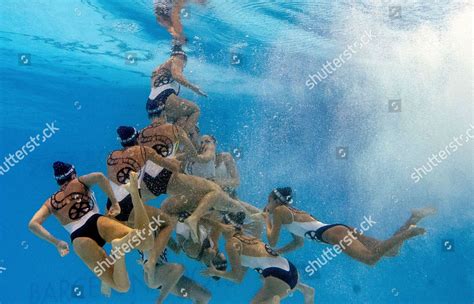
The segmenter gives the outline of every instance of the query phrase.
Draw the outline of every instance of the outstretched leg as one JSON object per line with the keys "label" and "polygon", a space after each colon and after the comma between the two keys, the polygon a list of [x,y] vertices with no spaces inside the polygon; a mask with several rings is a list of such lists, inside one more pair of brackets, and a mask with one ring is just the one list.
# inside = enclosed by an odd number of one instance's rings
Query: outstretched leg
{"label": "outstretched leg", "polygon": [[245,211],[242,205],[237,201],[232,199],[222,191],[218,185],[205,179],[199,177],[182,174],[175,174],[174,178],[171,179],[168,188],[168,194],[178,196],[184,196],[186,199],[181,207],[193,210],[191,215],[185,221],[189,226],[191,230],[191,234],[194,242],[199,242],[197,233],[199,220],[212,208],[218,210],[232,212]]}
{"label": "outstretched leg", "polygon": [[173,231],[175,225],[170,223],[170,217],[163,213],[160,209],[148,206],[147,205],[148,213],[149,214],[156,219],[158,219],[163,222],[159,228],[154,234],[154,244],[153,248],[149,251],[148,262],[144,266],[145,271],[148,275],[148,279],[152,285],[155,278],[156,278],[155,273],[156,268],[155,266],[158,259],[165,249],[167,245]]}
{"label": "outstretched leg", "polygon": [[138,186],[138,174],[134,172],[130,172],[129,183],[125,186],[131,195],[133,207],[133,214],[134,216],[133,221],[135,229],[141,232],[144,238],[138,247],[141,250],[148,250],[153,248],[154,240],[154,236],[150,226],[150,221],[146,210],[142,200],[139,193]]}
{"label": "outstretched leg", "polygon": [[[403,226],[398,229],[394,234],[395,235],[403,231],[407,230],[410,226],[415,225],[424,218],[428,216],[436,214],[437,210],[436,208],[430,207],[424,207],[426,208],[417,209],[413,209],[410,218],[405,222]],[[388,257],[393,257],[399,254],[402,244],[400,244],[389,251],[384,255]]]}
{"label": "outstretched leg", "polygon": [[[338,244],[344,252],[353,258],[368,265],[375,265],[386,252],[408,239],[424,233],[426,232],[423,228],[413,227],[394,236],[387,240],[381,242],[371,250],[367,247],[353,235],[351,230],[344,226],[336,226],[329,229],[323,233],[323,239],[329,243],[334,245]],[[347,236],[351,236],[349,241],[343,241]]]}

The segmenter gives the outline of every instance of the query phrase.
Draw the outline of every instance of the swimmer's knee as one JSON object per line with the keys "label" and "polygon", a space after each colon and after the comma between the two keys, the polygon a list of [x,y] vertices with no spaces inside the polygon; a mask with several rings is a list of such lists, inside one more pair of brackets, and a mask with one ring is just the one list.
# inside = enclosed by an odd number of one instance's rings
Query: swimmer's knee
{"label": "swimmer's knee", "polygon": [[375,254],[371,253],[372,254],[369,254],[362,259],[360,260],[364,263],[369,266],[373,266],[379,261],[380,257]]}
{"label": "swimmer's knee", "polygon": [[185,269],[183,265],[179,264],[174,264],[172,270],[176,275],[181,276],[184,274]]}

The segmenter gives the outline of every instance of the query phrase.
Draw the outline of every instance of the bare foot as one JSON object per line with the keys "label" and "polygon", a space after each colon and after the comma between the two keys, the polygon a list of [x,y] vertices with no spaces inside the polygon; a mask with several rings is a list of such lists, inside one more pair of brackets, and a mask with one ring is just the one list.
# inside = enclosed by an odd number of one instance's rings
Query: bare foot
{"label": "bare foot", "polygon": [[128,183],[124,185],[124,188],[129,192],[134,194],[139,192],[138,189],[138,175],[137,173],[132,171],[131,173],[130,171]]}
{"label": "bare foot", "polygon": [[183,222],[188,225],[190,229],[192,241],[199,244],[198,225],[199,219],[194,217],[195,216],[191,215]]}
{"label": "bare foot", "polygon": [[437,213],[437,209],[433,207],[427,207],[425,208],[417,209],[413,209],[412,211],[412,215],[411,215],[415,223],[416,223],[425,217],[436,214]]}
{"label": "bare foot", "polygon": [[111,287],[107,284],[105,282],[101,282],[101,291],[102,295],[103,295],[108,298],[112,297],[111,296]]}
{"label": "bare foot", "polygon": [[156,262],[150,261],[150,260],[143,264],[144,271],[147,276],[148,284],[150,286],[155,286],[155,276],[156,266]]}
{"label": "bare foot", "polygon": [[408,228],[407,232],[408,236],[408,238],[416,237],[414,236],[422,235],[426,233],[426,230],[424,228],[418,227],[416,225],[412,225]]}

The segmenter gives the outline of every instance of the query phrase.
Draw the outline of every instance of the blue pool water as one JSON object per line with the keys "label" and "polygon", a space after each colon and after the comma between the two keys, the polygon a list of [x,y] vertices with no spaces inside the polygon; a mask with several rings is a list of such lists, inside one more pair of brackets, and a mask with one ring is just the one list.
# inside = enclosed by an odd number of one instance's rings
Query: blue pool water
{"label": "blue pool water", "polygon": [[[406,243],[398,258],[384,260],[374,267],[368,267],[340,255],[311,277],[305,271],[308,261],[318,258],[325,246],[307,242],[304,248],[287,256],[298,268],[303,280],[316,289],[316,303],[470,303],[474,302],[473,253],[473,141],[464,142],[417,183],[411,176],[414,169],[426,165],[428,157],[449,145],[454,137],[467,133],[473,121],[472,4],[468,1],[421,1],[209,0],[206,6],[187,6],[182,17],[188,39],[189,59],[186,74],[209,94],[207,100],[184,90],[183,96],[196,101],[202,109],[200,129],[217,137],[220,151],[240,150],[242,156],[238,161],[242,182],[239,192],[243,199],[260,207],[264,206],[268,192],[275,186],[290,185],[297,191],[296,207],[306,210],[325,222],[340,222],[356,226],[368,215],[378,223],[367,233],[378,238],[387,238],[408,218],[411,208],[434,204],[438,209],[438,214],[421,222],[429,233]],[[28,231],[27,224],[32,215],[56,188],[50,164],[57,159],[75,163],[80,174],[105,170],[105,158],[117,145],[115,127],[124,124],[146,127],[145,101],[149,92],[149,73],[168,56],[170,36],[155,23],[150,0],[2,0],[0,8],[0,111],[0,163],[51,123],[59,130],[22,160],[0,174],[1,200],[0,227],[0,303],[154,303],[158,292],[146,288],[136,254],[127,259],[133,286],[128,294],[113,294],[111,300],[101,297],[98,281],[73,252],[61,259],[54,248]],[[241,285],[208,279],[199,275],[201,266],[181,256],[170,256],[171,260],[185,264],[186,273],[213,291],[212,303],[248,303],[261,285],[257,274],[250,271]],[[308,76],[318,73],[325,63],[336,58],[367,32],[371,33],[369,41],[326,78],[311,89],[307,86]],[[45,226],[58,238],[68,240],[68,235],[53,218]],[[283,303],[302,303],[302,296],[296,292]],[[166,303],[188,303],[170,295]],[[344,147],[348,155],[342,159],[337,147]],[[81,297],[74,297],[75,287],[81,287]],[[98,191],[99,202],[105,203],[104,195]],[[389,108],[395,99],[398,108]]]}

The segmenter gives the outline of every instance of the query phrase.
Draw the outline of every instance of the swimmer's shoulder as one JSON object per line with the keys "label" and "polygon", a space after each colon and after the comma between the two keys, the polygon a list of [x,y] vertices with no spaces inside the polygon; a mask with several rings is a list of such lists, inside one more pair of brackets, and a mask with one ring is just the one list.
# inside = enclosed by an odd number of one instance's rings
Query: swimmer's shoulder
{"label": "swimmer's shoulder", "polygon": [[275,208],[274,213],[277,217],[278,216],[283,224],[289,224],[293,222],[293,214],[290,209],[285,206],[282,205]]}

